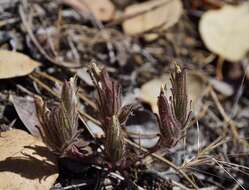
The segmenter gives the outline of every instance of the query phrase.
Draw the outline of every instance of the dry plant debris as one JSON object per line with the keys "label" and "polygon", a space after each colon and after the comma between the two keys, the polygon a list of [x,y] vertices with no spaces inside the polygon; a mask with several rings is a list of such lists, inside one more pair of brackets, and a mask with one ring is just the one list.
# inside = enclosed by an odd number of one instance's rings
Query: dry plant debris
{"label": "dry plant debris", "polygon": [[115,8],[113,4],[110,0],[63,0],[64,3],[69,5],[71,6],[81,14],[84,16],[88,16],[92,14],[97,19],[101,21],[109,21],[113,19],[115,15]]}

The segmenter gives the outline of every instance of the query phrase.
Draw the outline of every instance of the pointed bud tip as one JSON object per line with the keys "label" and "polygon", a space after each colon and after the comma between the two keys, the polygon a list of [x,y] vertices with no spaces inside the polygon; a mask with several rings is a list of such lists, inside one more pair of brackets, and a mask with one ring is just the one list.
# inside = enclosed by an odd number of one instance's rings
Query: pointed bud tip
{"label": "pointed bud tip", "polygon": [[35,105],[41,108],[42,106],[43,108],[44,103],[43,99],[41,99],[43,98],[37,95],[35,95],[34,98]]}
{"label": "pointed bud tip", "polygon": [[92,70],[96,73],[94,74],[100,75],[101,71],[101,70],[94,61],[93,63],[91,63]]}
{"label": "pointed bud tip", "polygon": [[175,64],[176,70],[176,71],[178,74],[182,72],[181,67],[177,64]]}
{"label": "pointed bud tip", "polygon": [[160,91],[160,95],[163,94],[161,95],[165,95],[166,88],[166,84],[162,84],[161,87]]}

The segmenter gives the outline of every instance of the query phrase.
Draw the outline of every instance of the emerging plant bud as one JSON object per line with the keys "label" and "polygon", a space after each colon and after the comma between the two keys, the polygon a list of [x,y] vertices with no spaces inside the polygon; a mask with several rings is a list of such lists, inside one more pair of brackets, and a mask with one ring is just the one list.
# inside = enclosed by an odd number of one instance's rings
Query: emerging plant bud
{"label": "emerging plant bud", "polygon": [[98,100],[97,102],[99,111],[100,111],[101,116],[101,120],[105,120],[105,117],[112,117],[113,115],[117,115],[121,107],[121,87],[119,83],[118,82],[111,79],[110,78],[105,68],[101,69],[101,70],[95,65],[97,64],[92,64],[90,70],[91,68],[90,73],[93,81],[97,89],[98,93]]}
{"label": "emerging plant bud", "polygon": [[125,143],[123,134],[121,126],[125,125],[128,117],[133,109],[133,105],[127,105],[122,108],[121,99],[121,86],[118,82],[111,79],[107,73],[106,69],[100,69],[93,63],[90,68],[90,74],[98,93],[98,97],[97,101],[98,109],[100,116],[100,121],[103,129],[105,133],[105,137],[104,141],[105,151],[107,158],[111,163],[113,168],[117,166],[124,161],[125,163],[125,159],[123,158],[125,150]]}
{"label": "emerging plant bud", "polygon": [[186,74],[185,70],[181,70],[180,66],[176,65],[175,69],[175,73],[171,75],[171,81],[172,89],[171,87],[172,96],[170,100],[170,105],[165,93],[164,89],[162,86],[160,94],[158,98],[159,120],[159,124],[161,135],[160,141],[164,146],[169,147],[174,146],[181,137],[181,132],[186,126],[188,122],[191,112],[188,112],[188,99],[186,85]]}
{"label": "emerging plant bud", "polygon": [[175,116],[172,111],[167,98],[165,95],[165,92],[163,87],[162,86],[160,94],[158,98],[159,119],[159,126],[161,133],[160,143],[162,143],[162,145],[168,147],[168,148],[174,146],[179,138],[181,126],[181,124],[175,117]]}
{"label": "emerging plant bud", "polygon": [[112,163],[116,163],[122,159],[124,155],[125,149],[124,137],[122,133],[122,131],[119,120],[115,114],[108,122],[108,126],[106,131],[105,144],[105,148],[107,156],[110,160]]}
{"label": "emerging plant bud", "polygon": [[122,95],[121,94],[121,85],[116,81],[110,78],[105,68],[102,69],[98,68],[96,64],[92,63],[90,67],[90,75],[97,89],[98,95],[97,103],[99,112],[100,114],[100,120],[104,128],[106,126],[105,122],[110,119],[115,115],[120,119],[119,121],[121,125],[125,124],[126,121],[133,107],[132,105],[127,105],[123,107],[122,108],[121,99]]}
{"label": "emerging plant bud", "polygon": [[181,69],[179,65],[176,64],[174,74],[171,75],[171,82],[172,86],[171,91],[172,92],[171,107],[174,113],[177,120],[181,123],[183,128],[187,125],[191,112],[188,111],[188,100],[186,84],[186,71],[185,69]]}
{"label": "emerging plant bud", "polygon": [[37,126],[40,132],[42,139],[45,143],[52,151],[61,156],[64,156],[68,154],[77,154],[78,156],[82,156],[76,144],[79,142],[78,137],[81,131],[78,128],[78,118],[77,101],[76,92],[75,79],[71,78],[69,82],[68,81],[64,82],[62,89],[61,96],[61,100],[59,104],[54,104],[50,110],[44,102],[41,97],[35,97],[35,101],[37,114],[39,121],[41,125]]}

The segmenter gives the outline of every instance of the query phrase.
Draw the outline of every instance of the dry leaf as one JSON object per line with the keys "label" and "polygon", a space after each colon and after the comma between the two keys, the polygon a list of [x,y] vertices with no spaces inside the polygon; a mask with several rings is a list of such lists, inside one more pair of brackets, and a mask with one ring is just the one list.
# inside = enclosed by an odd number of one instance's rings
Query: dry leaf
{"label": "dry leaf", "polygon": [[167,89],[166,91],[166,95],[167,97],[171,96],[170,87],[171,87],[170,80],[170,76],[169,74],[165,74],[160,78],[156,78],[147,82],[148,83],[143,84],[141,88],[140,94],[140,98],[151,105],[152,109],[155,113],[158,113],[157,103],[157,99],[160,93],[161,86],[164,84],[166,84]]}
{"label": "dry leaf", "polygon": [[0,189],[17,190],[25,190],[29,189],[44,190],[49,190],[52,186],[56,180],[58,176],[55,156],[48,150],[42,142],[23,131],[15,129],[1,133],[0,142]]}
{"label": "dry leaf", "polygon": [[94,137],[99,138],[105,137],[104,136],[104,132],[102,128],[98,125],[97,125],[91,121],[89,120],[85,122],[87,123],[87,125],[91,132],[94,136]]}
{"label": "dry leaf", "polygon": [[132,5],[127,7],[124,14],[127,16],[132,15],[138,15],[130,19],[125,20],[123,23],[123,28],[125,32],[126,33],[132,35],[142,33],[151,30],[155,28],[161,27],[162,29],[166,29],[170,27],[176,23],[180,17],[182,13],[182,4],[180,0],[152,0],[154,1],[150,1],[143,3]]}
{"label": "dry leaf", "polygon": [[33,60],[27,56],[21,53],[4,50],[0,50],[0,79],[10,78],[27,75],[28,74],[30,73],[41,64]]}
{"label": "dry leaf", "polygon": [[35,126],[40,126],[40,123],[37,117],[35,104],[33,98],[28,96],[25,97],[11,96],[11,98],[17,113],[19,117],[25,126],[32,135],[36,137],[40,137],[40,134],[38,128]]}
{"label": "dry leaf", "polygon": [[77,69],[76,73],[78,77],[88,85],[90,86],[94,86],[94,85],[90,76],[89,75],[88,71],[87,73],[87,68],[79,68],[81,69]]}
{"label": "dry leaf", "polygon": [[76,10],[81,14],[84,15],[89,13],[89,10],[96,18],[97,19],[103,21],[108,21],[113,19],[115,15],[115,8],[113,4],[110,0],[63,0],[64,3],[67,4],[72,7]]}
{"label": "dry leaf", "polygon": [[[170,79],[170,75],[168,74],[164,74],[161,78],[157,78],[150,81],[146,83],[141,87],[140,98],[151,105],[152,109],[155,113],[158,113],[157,102],[157,97],[158,97],[160,93],[160,89],[163,84],[166,84],[166,88],[167,88],[166,92],[166,96],[169,97],[171,96],[171,92],[170,90],[171,86]],[[192,100],[192,108],[195,111],[199,110],[198,103],[198,101],[206,86],[204,80],[196,73],[191,72],[187,72],[187,90],[189,98],[189,100]]]}
{"label": "dry leaf", "polygon": [[232,86],[229,84],[223,81],[218,80],[213,78],[211,78],[210,77],[209,82],[215,90],[228,97],[233,95],[234,94],[234,90]]}
{"label": "dry leaf", "polygon": [[129,137],[135,142],[145,148],[151,148],[153,147],[158,143],[160,131],[158,125],[157,120],[154,114],[148,111],[144,110],[135,110],[129,119],[128,118],[127,124],[125,127],[125,129]]}
{"label": "dry leaf", "polygon": [[199,28],[200,33],[203,40],[208,49],[213,52],[230,61],[238,61],[242,59],[246,54],[249,49],[249,3],[245,3],[239,6],[235,6],[225,5],[222,9],[218,10],[211,10],[206,12],[202,17],[200,21]]}

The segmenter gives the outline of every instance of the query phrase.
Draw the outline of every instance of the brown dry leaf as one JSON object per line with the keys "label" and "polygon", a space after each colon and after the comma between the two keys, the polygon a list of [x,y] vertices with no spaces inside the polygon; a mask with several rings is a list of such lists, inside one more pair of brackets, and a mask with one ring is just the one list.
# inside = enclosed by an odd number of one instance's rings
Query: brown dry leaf
{"label": "brown dry leaf", "polygon": [[0,79],[10,78],[27,75],[28,74],[30,73],[36,68],[41,65],[39,63],[33,60],[27,56],[21,53],[4,50],[0,50]]}
{"label": "brown dry leaf", "polygon": [[134,17],[133,18],[125,20],[123,23],[123,28],[126,34],[132,35],[142,33],[151,30],[155,28],[161,27],[162,29],[166,29],[174,25],[179,19],[182,13],[182,4],[180,0],[154,0],[146,2],[129,6],[125,9],[125,16],[132,15],[138,15]]}
{"label": "brown dry leaf", "polygon": [[11,98],[17,113],[19,117],[25,126],[32,135],[36,137],[40,137],[40,134],[38,128],[35,126],[40,126],[40,123],[37,116],[36,111],[35,103],[33,98],[28,96],[24,97],[20,97],[12,95]]}
{"label": "brown dry leaf", "polygon": [[230,61],[238,61],[242,59],[246,54],[249,49],[249,3],[245,3],[238,6],[225,5],[222,9],[218,10],[211,10],[206,12],[201,18],[199,26],[199,30],[202,38],[205,44],[209,50],[213,52]]}
{"label": "brown dry leaf", "polygon": [[[165,74],[159,78],[154,79],[146,83],[141,87],[140,98],[151,105],[152,109],[155,113],[158,113],[157,103],[157,99],[160,93],[160,89],[162,85],[166,84],[166,88],[167,88],[166,92],[166,96],[169,97],[171,96],[171,89],[170,76],[169,74]],[[204,79],[196,73],[192,72],[187,72],[187,88],[188,96],[189,100],[192,100],[192,110],[194,111],[198,111],[199,109],[198,105],[199,107],[198,101],[202,94],[206,86]]]}
{"label": "brown dry leaf", "polygon": [[64,3],[67,4],[72,7],[80,13],[80,14],[85,15],[89,13],[89,10],[96,18],[97,19],[103,21],[109,21],[113,19],[115,15],[115,8],[113,4],[110,0],[63,0]]}
{"label": "brown dry leaf", "polygon": [[23,131],[17,129],[13,129],[13,130],[2,132],[0,138],[0,189],[17,190],[25,190],[29,189],[44,190],[49,190],[57,179],[58,175],[55,156],[48,150],[42,142]]}

